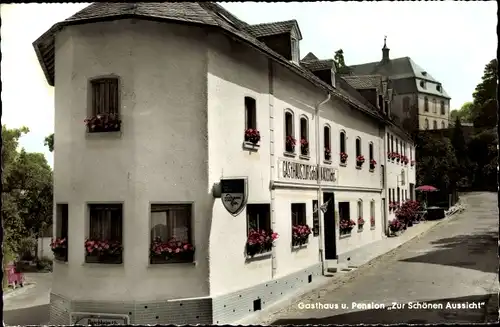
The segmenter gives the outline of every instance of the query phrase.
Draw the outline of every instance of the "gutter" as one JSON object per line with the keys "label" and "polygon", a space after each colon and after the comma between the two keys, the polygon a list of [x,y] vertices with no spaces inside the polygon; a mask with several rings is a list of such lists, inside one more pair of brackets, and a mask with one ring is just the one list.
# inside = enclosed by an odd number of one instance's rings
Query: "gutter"
{"label": "gutter", "polygon": [[316,139],[316,150],[317,172],[317,176],[318,192],[317,196],[318,200],[318,204],[317,213],[319,221],[319,253],[322,269],[322,274],[325,275],[326,271],[325,263],[324,246],[324,235],[322,214],[322,210],[319,209],[322,204],[322,185],[320,167],[321,156],[320,145],[320,126],[319,117],[320,107],[326,103],[331,99],[331,95],[332,94],[328,93],[327,98],[315,106],[315,113]]}

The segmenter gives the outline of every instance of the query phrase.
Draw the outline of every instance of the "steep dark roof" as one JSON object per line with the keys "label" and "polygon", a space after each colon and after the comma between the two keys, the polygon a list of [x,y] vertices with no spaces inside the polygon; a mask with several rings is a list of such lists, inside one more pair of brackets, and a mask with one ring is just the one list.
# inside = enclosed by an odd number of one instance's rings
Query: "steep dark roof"
{"label": "steep dark roof", "polygon": [[300,61],[308,61],[319,60],[312,52],[310,52]]}
{"label": "steep dark roof", "polygon": [[296,28],[299,34],[299,41],[302,37],[297,21],[295,20],[290,20],[288,21],[276,22],[257,24],[248,26],[242,29],[249,33],[253,36],[257,38],[266,36],[275,35],[291,32],[294,27]]}
{"label": "steep dark roof", "polygon": [[245,31],[250,25],[240,20],[216,3],[208,2],[191,3],[187,2],[137,3],[126,3],[105,2],[101,3],[95,3],[85,8],[66,20],[56,24],[36,40],[33,44],[40,63],[49,84],[54,87],[54,54],[55,34],[65,26],[111,20],[130,18],[161,21],[172,21],[199,25],[216,27],[222,32],[237,38],[308,81],[349,105],[381,121],[386,121],[379,111],[361,101],[356,97],[352,97],[349,93],[342,89],[337,90],[320,79],[307,69],[290,62]]}
{"label": "steep dark roof", "polygon": [[301,60],[300,65],[306,68],[311,71],[328,70],[334,67],[334,61],[329,59],[330,60],[316,60],[302,61]]}
{"label": "steep dark roof", "polygon": [[[419,81],[423,80],[433,83],[441,84],[409,57],[394,58],[387,62],[382,62],[382,61],[350,66],[353,75],[381,75],[389,77],[393,80],[405,79],[407,81],[402,84],[399,90],[395,90],[400,94],[418,92],[426,93],[446,98],[450,98],[441,86],[442,92],[437,90],[435,87],[424,88],[420,87]],[[409,85],[409,80],[411,80],[413,85]]]}
{"label": "steep dark roof", "polygon": [[342,76],[351,86],[358,90],[363,89],[379,89],[381,85],[382,81],[382,76],[380,75],[365,75],[361,76]]}

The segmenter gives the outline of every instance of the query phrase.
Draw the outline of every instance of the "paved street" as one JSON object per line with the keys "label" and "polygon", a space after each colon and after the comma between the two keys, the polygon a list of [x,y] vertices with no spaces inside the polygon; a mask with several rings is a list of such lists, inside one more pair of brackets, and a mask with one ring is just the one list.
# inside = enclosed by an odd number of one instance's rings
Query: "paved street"
{"label": "paved street", "polygon": [[[364,266],[339,278],[333,278],[332,283],[324,288],[307,295],[291,306],[271,316],[262,323],[275,325],[300,324],[419,323],[461,323],[484,322],[487,302],[493,294],[498,294],[498,261],[497,257],[498,223],[497,193],[470,193],[463,198],[469,207],[466,211],[441,223],[426,233]],[[479,305],[478,309],[446,308],[447,303],[454,305]],[[419,302],[433,307],[418,309],[409,302]],[[386,309],[375,309],[363,306],[371,303],[377,305],[384,304]],[[390,309],[393,302],[402,305],[396,309]],[[325,308],[325,305],[339,306],[339,308]],[[341,308],[342,304],[348,305],[346,309]]]}
{"label": "paved street", "polygon": [[[332,283],[323,289],[311,293],[292,306],[269,317],[262,324],[347,324],[370,323],[449,323],[483,322],[486,309],[484,305],[479,309],[433,309],[421,310],[408,307],[408,303],[418,301],[428,304],[465,303],[483,303],[498,292],[497,261],[498,217],[496,193],[473,193],[463,197],[468,206],[466,211],[441,223],[429,231],[398,248],[376,259],[370,263],[340,277],[332,277]],[[23,325],[48,324],[49,316],[48,309],[51,275],[47,273],[27,274],[27,278],[37,282],[36,286],[4,301],[4,320],[7,325]],[[386,304],[386,309],[372,310],[365,308],[351,308],[353,302],[358,303]],[[302,307],[319,305],[346,304],[348,309],[306,309]],[[406,305],[405,309],[386,310],[392,302]]]}
{"label": "paved street", "polygon": [[36,283],[35,287],[24,290],[20,289],[19,295],[17,294],[4,300],[4,322],[8,325],[47,325],[49,322],[49,308],[51,281],[52,273],[26,273],[25,275],[28,282],[34,282]]}

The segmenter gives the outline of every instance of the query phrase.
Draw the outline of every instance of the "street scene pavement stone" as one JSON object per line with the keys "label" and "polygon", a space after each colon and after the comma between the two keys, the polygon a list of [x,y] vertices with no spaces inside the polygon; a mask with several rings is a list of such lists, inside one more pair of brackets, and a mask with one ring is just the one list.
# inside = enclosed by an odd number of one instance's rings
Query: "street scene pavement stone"
{"label": "street scene pavement stone", "polygon": [[[465,195],[462,200],[467,204],[467,210],[436,226],[422,235],[333,282],[322,289],[305,296],[290,306],[269,316],[261,323],[266,325],[307,324],[413,323],[417,324],[432,323],[479,323],[487,320],[487,303],[498,294],[498,260],[497,253],[498,231],[498,211],[495,193],[478,192]],[[420,307],[414,304],[420,302]]]}

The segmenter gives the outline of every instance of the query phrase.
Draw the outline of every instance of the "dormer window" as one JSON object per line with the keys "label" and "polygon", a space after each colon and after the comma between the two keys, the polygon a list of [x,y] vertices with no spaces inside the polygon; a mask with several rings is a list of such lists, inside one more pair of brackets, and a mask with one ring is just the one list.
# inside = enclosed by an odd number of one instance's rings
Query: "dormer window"
{"label": "dormer window", "polygon": [[424,89],[426,89],[426,85],[425,81],[421,80],[420,82],[420,86]]}
{"label": "dormer window", "polygon": [[300,53],[299,48],[299,43],[297,39],[293,37],[291,39],[291,52],[292,62],[299,64]]}
{"label": "dormer window", "polygon": [[423,76],[427,76],[427,72],[423,71],[422,74]]}
{"label": "dormer window", "polygon": [[436,88],[438,92],[441,92],[441,85],[437,85]]}

